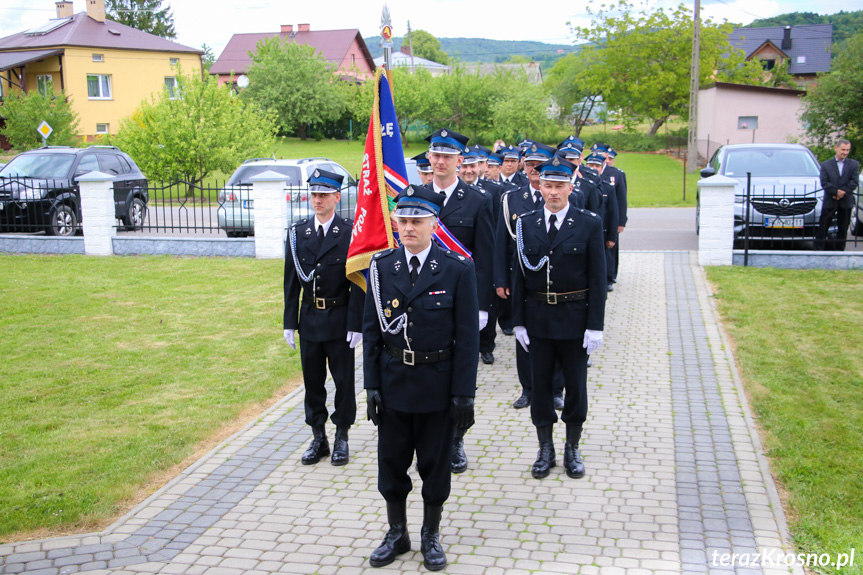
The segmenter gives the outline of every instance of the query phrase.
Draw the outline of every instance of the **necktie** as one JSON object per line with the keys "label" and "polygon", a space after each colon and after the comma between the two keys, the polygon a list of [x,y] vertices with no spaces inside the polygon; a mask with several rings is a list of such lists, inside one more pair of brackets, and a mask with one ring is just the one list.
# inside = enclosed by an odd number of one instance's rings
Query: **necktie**
{"label": "necktie", "polygon": [[410,261],[411,270],[410,275],[412,285],[414,285],[417,279],[419,271],[420,263],[417,257],[413,256]]}
{"label": "necktie", "polygon": [[323,242],[324,236],[324,229],[323,225],[319,225],[318,227],[318,231],[317,235],[319,243]]}
{"label": "necktie", "polygon": [[535,208],[539,208],[541,204],[542,200],[542,197],[540,192],[535,190],[534,194],[535,200]]}
{"label": "necktie", "polygon": [[558,230],[555,224],[557,220],[556,215],[552,214],[549,218],[549,224],[548,233],[550,241],[553,242],[557,234]]}

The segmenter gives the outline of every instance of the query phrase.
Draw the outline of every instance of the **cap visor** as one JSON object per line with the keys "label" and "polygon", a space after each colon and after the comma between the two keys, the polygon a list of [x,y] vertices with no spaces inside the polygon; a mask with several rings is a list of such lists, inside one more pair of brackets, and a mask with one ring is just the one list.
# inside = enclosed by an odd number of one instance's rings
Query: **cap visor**
{"label": "cap visor", "polygon": [[397,207],[393,212],[393,216],[400,217],[414,218],[421,217],[432,217],[437,215],[423,208],[415,207]]}

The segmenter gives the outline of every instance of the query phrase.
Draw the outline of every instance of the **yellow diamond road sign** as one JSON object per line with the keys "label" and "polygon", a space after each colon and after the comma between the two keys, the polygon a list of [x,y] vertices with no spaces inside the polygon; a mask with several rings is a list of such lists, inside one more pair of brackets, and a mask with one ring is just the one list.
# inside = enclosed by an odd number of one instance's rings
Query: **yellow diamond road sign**
{"label": "yellow diamond road sign", "polygon": [[37,130],[43,138],[48,138],[54,130],[46,121],[42,121],[38,127]]}

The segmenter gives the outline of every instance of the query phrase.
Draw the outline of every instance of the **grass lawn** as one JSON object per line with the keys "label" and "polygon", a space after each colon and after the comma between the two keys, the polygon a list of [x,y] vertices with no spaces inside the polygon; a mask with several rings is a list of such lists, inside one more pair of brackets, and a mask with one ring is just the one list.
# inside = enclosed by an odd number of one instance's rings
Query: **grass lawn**
{"label": "grass lawn", "polygon": [[282,338],[282,260],[152,257],[0,256],[0,330],[5,335],[0,370],[0,542],[101,528],[158,488],[166,480],[299,384],[299,354],[290,350]]}
{"label": "grass lawn", "polygon": [[860,357],[863,316],[863,271],[782,270],[728,267],[708,269],[708,277],[714,286],[723,320],[736,348],[735,354],[774,474],[782,487],[792,535],[802,552],[839,554],[857,550],[854,568],[841,569],[841,573],[863,574],[860,551],[863,547],[863,364]]}

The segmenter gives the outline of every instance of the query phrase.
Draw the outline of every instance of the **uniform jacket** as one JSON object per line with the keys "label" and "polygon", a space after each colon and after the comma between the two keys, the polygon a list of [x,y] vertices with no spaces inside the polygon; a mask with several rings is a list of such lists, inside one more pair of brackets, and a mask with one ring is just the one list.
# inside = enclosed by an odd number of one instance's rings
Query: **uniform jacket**
{"label": "uniform jacket", "polygon": [[382,332],[373,290],[366,297],[363,327],[364,387],[368,389],[380,389],[385,409],[389,408],[408,413],[425,413],[448,409],[453,395],[475,396],[479,345],[478,305],[474,264],[468,258],[443,249],[434,242],[415,284],[411,286],[409,269],[404,247],[380,252],[374,257],[380,282],[380,304],[388,323],[407,313],[407,335],[410,348],[415,351],[436,351],[452,348],[452,357],[446,360],[409,366],[389,353],[384,347],[388,344],[406,350],[405,332],[391,334]]}
{"label": "uniform jacket", "polygon": [[[291,251],[290,233],[286,245],[284,284],[285,306],[283,324],[285,329],[298,329],[300,337],[312,341],[326,341],[345,338],[348,331],[361,332],[364,292],[347,279],[345,267],[352,228],[352,220],[341,218],[337,213],[320,247],[317,239],[315,218],[301,220],[292,226],[296,231],[296,243],[297,259],[306,276],[315,269],[315,275],[312,282],[302,282],[297,274]],[[300,302],[301,291],[310,296],[321,298],[333,298],[348,297],[348,304],[318,310],[316,305]]]}
{"label": "uniform jacket", "polygon": [[[857,189],[859,178],[859,163],[849,158],[845,158],[842,175],[839,175],[838,166],[835,156],[821,164],[820,180],[824,193],[823,208],[832,208],[836,207],[847,208],[853,208],[854,198],[853,192]],[[833,198],[839,189],[845,190],[846,194],[842,199],[837,201]]]}
{"label": "uniform jacket", "polygon": [[[547,284],[547,271],[545,267],[533,272],[520,264],[514,275],[513,298],[513,325],[526,327],[529,335],[553,339],[583,339],[584,329],[603,330],[605,302],[607,291],[606,258],[601,221],[597,215],[570,206],[553,243],[549,239],[543,210],[536,210],[521,216],[523,235],[523,251],[531,265],[536,266],[545,255],[549,257],[551,285]],[[563,293],[587,289],[587,299],[557,303],[553,305],[526,297],[528,292],[546,292]]]}
{"label": "uniform jacket", "polygon": [[618,226],[625,226],[627,222],[627,186],[625,173],[621,170],[613,166],[606,166],[601,175],[603,179],[609,182],[614,189],[616,198],[618,218]]}
{"label": "uniform jacket", "polygon": [[492,201],[493,225],[494,226],[500,216],[500,199],[506,188],[501,184],[485,178],[478,178],[475,187],[485,191],[490,197]]}
{"label": "uniform jacket", "polygon": [[580,168],[583,178],[575,182],[585,192],[585,200],[584,209],[597,214],[602,219],[605,241],[618,241],[618,234],[617,229],[619,224],[617,204],[615,191],[609,181],[605,180],[594,170]]}
{"label": "uniform jacket", "polygon": [[[494,286],[493,277],[494,228],[491,197],[487,192],[467,184],[459,178],[458,183],[450,198],[442,209],[439,218],[447,228],[473,255],[477,280],[479,309],[489,311],[493,303]],[[433,189],[431,184],[426,188]]]}
{"label": "uniform jacket", "polygon": [[[529,179],[522,171],[518,171],[514,173],[509,182],[519,187],[524,186],[529,184]],[[501,173],[501,179],[505,178]]]}

